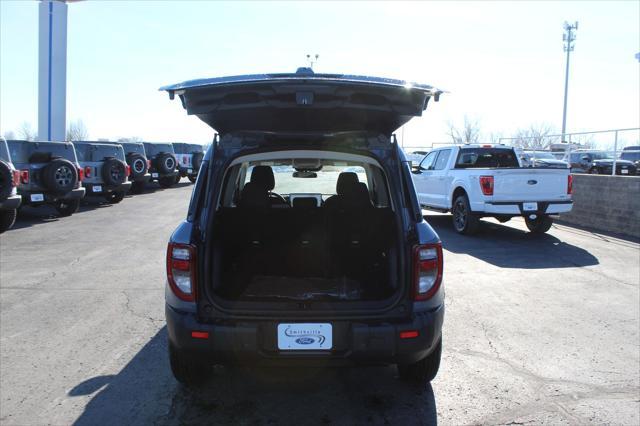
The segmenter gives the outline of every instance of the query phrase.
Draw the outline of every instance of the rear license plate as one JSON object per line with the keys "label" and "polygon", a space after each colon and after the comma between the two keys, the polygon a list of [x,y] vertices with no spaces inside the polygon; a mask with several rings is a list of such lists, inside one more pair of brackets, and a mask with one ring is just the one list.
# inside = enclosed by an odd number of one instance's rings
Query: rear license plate
{"label": "rear license plate", "polygon": [[278,349],[283,350],[328,350],[332,348],[332,325],[328,323],[292,323],[288,324],[279,324],[277,329],[278,345]]}
{"label": "rear license plate", "polygon": [[194,173],[193,172],[193,170],[192,169],[188,169],[187,173],[188,172],[190,174]]}
{"label": "rear license plate", "polygon": [[94,185],[92,191],[95,192],[102,192],[102,187],[100,185],[96,185],[95,187]]}
{"label": "rear license plate", "polygon": [[528,203],[523,203],[523,210],[526,211],[536,211],[538,208],[537,202],[530,202]]}
{"label": "rear license plate", "polygon": [[158,173],[152,173],[152,178],[158,178],[159,174],[158,176]]}
{"label": "rear license plate", "polygon": [[629,173],[628,169],[621,169],[621,173],[623,174],[627,174]]}
{"label": "rear license plate", "polygon": [[30,200],[33,202],[40,202],[44,201],[44,197],[43,194],[31,194],[30,196]]}

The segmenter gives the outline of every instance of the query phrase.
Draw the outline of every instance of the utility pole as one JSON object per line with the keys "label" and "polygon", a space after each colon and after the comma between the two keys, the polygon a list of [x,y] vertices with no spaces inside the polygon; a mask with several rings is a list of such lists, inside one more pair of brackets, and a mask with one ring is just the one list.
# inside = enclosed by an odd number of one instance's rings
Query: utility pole
{"label": "utility pole", "polygon": [[563,42],[564,50],[566,54],[565,87],[564,92],[564,103],[562,125],[562,133],[561,142],[565,142],[566,126],[567,103],[568,91],[569,69],[570,57],[570,53],[574,50],[575,32],[578,28],[578,24],[577,20],[574,24],[570,24],[565,21],[564,26]]}

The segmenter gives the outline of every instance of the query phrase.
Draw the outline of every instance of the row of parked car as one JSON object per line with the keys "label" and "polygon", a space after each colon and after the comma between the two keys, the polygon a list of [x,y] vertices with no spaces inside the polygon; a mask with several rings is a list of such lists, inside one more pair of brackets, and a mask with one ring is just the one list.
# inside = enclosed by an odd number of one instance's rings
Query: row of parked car
{"label": "row of parked car", "polygon": [[18,207],[27,206],[53,205],[61,216],[69,216],[76,212],[80,205],[80,200],[86,196],[100,196],[113,204],[121,202],[127,193],[141,193],[149,182],[156,182],[164,189],[175,184],[184,176],[194,183],[204,156],[203,146],[198,144],[176,143],[88,141],[60,142],[37,142],[21,140],[7,140],[0,138],[0,233],[12,227],[16,219]]}

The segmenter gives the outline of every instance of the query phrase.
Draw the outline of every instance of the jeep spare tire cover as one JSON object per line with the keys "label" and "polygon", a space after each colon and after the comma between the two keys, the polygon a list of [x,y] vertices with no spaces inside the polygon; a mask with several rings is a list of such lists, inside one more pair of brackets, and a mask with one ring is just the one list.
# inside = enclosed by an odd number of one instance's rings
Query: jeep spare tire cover
{"label": "jeep spare tire cover", "polygon": [[59,158],[53,160],[43,168],[42,175],[44,186],[53,192],[60,194],[68,193],[75,187],[78,181],[78,172],[76,167],[73,163],[65,159]]}
{"label": "jeep spare tire cover", "polygon": [[104,163],[102,167],[102,177],[105,183],[106,184],[111,186],[120,185],[126,181],[126,164],[122,161],[112,157],[108,157],[110,158],[105,158]]}
{"label": "jeep spare tire cover", "polygon": [[159,172],[163,174],[167,174],[172,173],[175,169],[177,164],[174,156],[170,153],[159,153],[156,158],[156,166]]}
{"label": "jeep spare tire cover", "polygon": [[134,179],[138,178],[144,175],[147,171],[147,162],[145,158],[141,155],[136,153],[132,153],[127,156],[127,161],[131,169],[131,177]]}
{"label": "jeep spare tire cover", "polygon": [[4,161],[0,160],[0,202],[6,200],[11,193],[12,189],[12,170],[10,166]]}
{"label": "jeep spare tire cover", "polygon": [[194,152],[192,155],[192,167],[194,171],[198,171],[201,165],[204,155],[202,152]]}

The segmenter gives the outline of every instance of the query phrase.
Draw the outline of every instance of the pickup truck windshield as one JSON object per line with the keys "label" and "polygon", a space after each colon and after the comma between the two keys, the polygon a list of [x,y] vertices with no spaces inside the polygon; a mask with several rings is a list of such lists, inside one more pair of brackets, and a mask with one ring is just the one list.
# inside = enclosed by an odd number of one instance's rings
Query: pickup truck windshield
{"label": "pickup truck windshield", "polygon": [[515,153],[512,149],[490,148],[463,148],[459,152],[455,168],[516,168],[520,167],[516,157]]}

